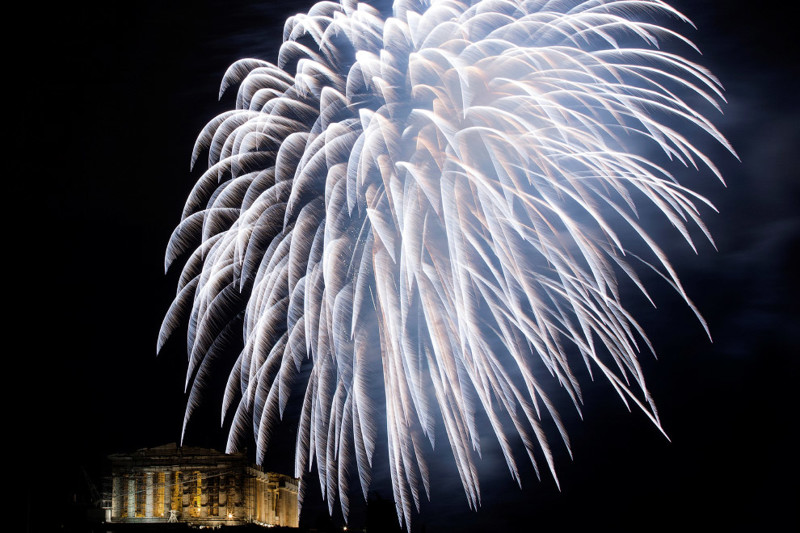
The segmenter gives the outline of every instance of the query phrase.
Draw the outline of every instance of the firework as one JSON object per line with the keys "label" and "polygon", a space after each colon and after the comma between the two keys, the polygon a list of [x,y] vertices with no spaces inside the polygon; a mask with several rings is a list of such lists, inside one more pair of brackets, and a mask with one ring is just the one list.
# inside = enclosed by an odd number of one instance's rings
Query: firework
{"label": "firework", "polygon": [[[288,409],[300,407],[295,469],[299,477],[316,462],[321,488],[331,511],[337,500],[347,517],[351,479],[356,480],[366,498],[376,446],[385,444],[398,515],[406,524],[429,486],[426,452],[441,425],[471,507],[480,504],[475,463],[480,452],[477,419],[488,419],[513,477],[519,477],[510,439],[520,437],[538,476],[541,459],[555,479],[555,468],[543,422],[554,423],[568,449],[567,435],[548,392],[556,382],[580,411],[581,391],[574,369],[579,365],[604,376],[626,404],[635,404],[661,429],[637,359],[641,349],[652,350],[643,330],[621,304],[618,283],[631,282],[647,295],[634,267],[644,265],[661,273],[699,317],[663,252],[638,222],[637,206],[650,203],[691,243],[695,226],[710,239],[698,209],[709,201],[681,185],[640,147],[654,147],[675,163],[717,169],[687,137],[706,134],[733,151],[713,125],[695,109],[698,102],[717,108],[723,99],[718,81],[699,65],[658,47],[663,41],[694,45],[659,21],[688,19],[658,0],[522,1],[397,0],[388,19],[370,6],[348,1],[319,3],[287,20],[277,65],[256,59],[240,59],[225,74],[220,93],[238,84],[236,109],[214,118],[199,135],[191,163],[208,150],[209,166],[193,189],[167,250],[166,267],[186,254],[176,297],[164,321],[158,346],[188,318],[187,420],[194,410],[214,360],[242,334],[243,349],[231,368],[221,411],[232,419],[228,448],[241,446],[253,430],[258,458],[263,459],[272,429]],[[291,391],[305,392],[302,407],[289,405]]]}

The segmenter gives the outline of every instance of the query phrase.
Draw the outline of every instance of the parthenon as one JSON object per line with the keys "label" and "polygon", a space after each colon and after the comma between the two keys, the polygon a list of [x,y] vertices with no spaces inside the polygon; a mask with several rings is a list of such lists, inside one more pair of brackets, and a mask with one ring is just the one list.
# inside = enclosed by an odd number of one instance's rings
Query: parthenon
{"label": "parthenon", "polygon": [[170,444],[153,448],[142,449],[130,454],[111,454],[111,487],[110,508],[106,508],[106,521],[114,523],[127,522],[183,522],[200,526],[239,525],[251,523],[267,526],[297,527],[299,521],[297,498],[298,480],[289,476],[265,471],[259,466],[250,463],[244,453],[226,454],[210,449],[178,446]]}

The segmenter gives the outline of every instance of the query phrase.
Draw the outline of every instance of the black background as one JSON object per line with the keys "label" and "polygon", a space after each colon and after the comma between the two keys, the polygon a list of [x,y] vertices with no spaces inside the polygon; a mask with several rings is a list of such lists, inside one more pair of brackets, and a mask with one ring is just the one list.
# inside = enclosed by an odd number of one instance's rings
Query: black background
{"label": "black background", "polygon": [[[13,450],[24,451],[28,531],[54,530],[68,523],[69,513],[87,492],[82,467],[99,486],[106,454],[179,441],[184,405],[185,351],[181,339],[172,339],[158,359],[154,353],[159,325],[174,293],[176,275],[163,273],[163,252],[196,175],[187,167],[194,138],[208,119],[233,105],[231,95],[217,103],[218,84],[228,64],[245,55],[274,60],[286,16],[311,6],[300,2],[219,1],[111,3],[87,2],[30,10],[7,21],[21,30],[8,46],[6,109],[11,111],[6,133],[12,140],[6,186],[8,245],[5,255],[10,321],[6,331],[7,391],[12,418],[5,436]],[[560,449],[555,452],[561,491],[546,474],[540,484],[525,464],[521,491],[511,479],[490,443],[481,467],[483,504],[477,513],[469,511],[458,482],[445,461],[435,467],[433,498],[414,523],[415,530],[440,531],[619,529],[642,530],[696,526],[717,530],[797,528],[796,397],[800,328],[798,319],[800,230],[800,125],[798,49],[787,8],[775,3],[685,0],[673,3],[698,25],[684,31],[704,53],[695,59],[711,69],[725,85],[728,103],[714,121],[737,149],[741,162],[708,144],[729,185],[725,189],[709,175],[691,175],[689,185],[711,198],[721,213],[703,213],[719,248],[702,243],[696,256],[671,233],[661,239],[689,293],[709,323],[714,341],[710,342],[686,306],[666,290],[658,293],[658,309],[642,308],[640,318],[660,357],[642,362],[669,441],[639,413],[629,413],[606,383],[587,383],[583,422],[566,405],[562,412],[572,440],[574,461]],[[187,429],[186,444],[221,447],[225,444],[211,405]],[[312,489],[303,516],[303,525],[319,524],[325,512]],[[272,458],[275,468],[292,469],[282,458]]]}

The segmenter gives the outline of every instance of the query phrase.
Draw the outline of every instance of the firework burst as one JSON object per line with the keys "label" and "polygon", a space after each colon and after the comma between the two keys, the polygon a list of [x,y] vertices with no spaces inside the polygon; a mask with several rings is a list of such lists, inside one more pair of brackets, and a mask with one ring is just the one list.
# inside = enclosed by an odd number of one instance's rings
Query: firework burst
{"label": "firework burst", "polygon": [[[425,451],[442,427],[471,507],[480,504],[476,464],[480,449],[477,419],[488,419],[513,477],[519,478],[511,441],[520,438],[538,475],[541,459],[555,479],[555,469],[543,421],[551,419],[569,449],[566,433],[547,391],[556,382],[580,411],[581,391],[574,370],[577,364],[604,376],[626,404],[633,403],[661,428],[637,358],[641,348],[652,350],[641,327],[621,303],[618,283],[627,279],[648,295],[633,266],[653,267],[694,308],[663,252],[637,221],[637,204],[653,204],[692,246],[692,226],[709,237],[697,207],[710,202],[675,181],[668,169],[639,154],[638,146],[654,146],[675,163],[717,169],[686,136],[707,134],[733,152],[723,136],[688,102],[703,101],[716,108],[723,99],[718,81],[701,66],[657,47],[664,39],[692,43],[657,21],[687,18],[659,0],[481,0],[396,0],[389,18],[367,5],[347,0],[321,3],[287,20],[277,65],[256,59],[240,59],[225,74],[221,91],[238,84],[236,108],[209,121],[197,141],[191,163],[208,150],[209,167],[195,185],[166,253],[166,267],[186,254],[176,297],[164,321],[158,346],[188,318],[187,420],[196,406],[214,359],[241,334],[244,347],[230,370],[222,413],[232,418],[228,448],[240,446],[252,430],[262,460],[273,428],[285,413],[292,390],[304,391],[296,445],[296,476],[316,465],[322,490],[331,510],[338,499],[346,518],[350,482],[356,479],[366,498],[378,436],[384,433],[398,517],[406,523],[430,486]],[[633,241],[651,257],[630,253]]]}

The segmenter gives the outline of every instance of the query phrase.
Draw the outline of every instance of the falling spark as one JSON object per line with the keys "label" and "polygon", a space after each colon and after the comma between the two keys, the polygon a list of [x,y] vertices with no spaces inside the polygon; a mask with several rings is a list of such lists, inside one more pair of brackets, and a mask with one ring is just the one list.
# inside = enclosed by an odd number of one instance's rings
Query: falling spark
{"label": "falling spark", "polygon": [[[618,284],[627,279],[649,298],[633,267],[640,264],[659,272],[701,319],[660,247],[638,222],[637,205],[653,204],[693,248],[692,227],[711,239],[699,212],[709,201],[678,183],[668,169],[640,153],[642,145],[656,147],[674,164],[719,170],[687,137],[704,133],[734,152],[718,130],[689,103],[701,101],[717,109],[723,98],[719,82],[703,67],[658,47],[665,40],[695,47],[657,19],[689,20],[659,0],[482,0],[395,0],[389,19],[363,2],[320,2],[286,21],[277,65],[257,59],[238,60],[226,71],[220,93],[238,84],[236,108],[209,121],[196,142],[191,165],[207,150],[210,164],[193,189],[166,252],[166,267],[187,254],[175,299],[163,322],[158,348],[188,319],[187,421],[198,404],[213,361],[242,333],[243,349],[231,368],[221,411],[232,419],[228,448],[235,449],[254,433],[259,461],[264,458],[272,430],[283,417],[293,390],[304,392],[295,451],[297,477],[316,465],[322,492],[332,512],[337,499],[347,518],[351,478],[356,478],[366,499],[379,434],[385,429],[389,468],[399,520],[406,525],[430,487],[426,453],[442,427],[471,508],[480,504],[476,464],[481,448],[477,420],[488,419],[513,478],[520,479],[511,441],[520,438],[538,476],[541,458],[557,482],[553,457],[543,424],[549,418],[569,450],[566,431],[547,392],[557,382],[579,411],[582,400],[575,364],[604,376],[626,404],[634,404],[662,429],[637,358],[642,348],[653,351],[644,332],[621,302]],[[638,244],[650,257],[632,254]]]}

